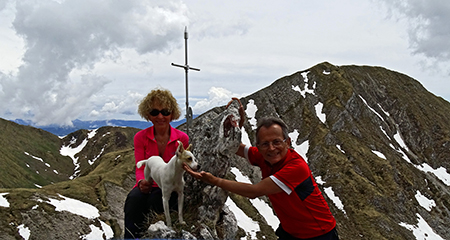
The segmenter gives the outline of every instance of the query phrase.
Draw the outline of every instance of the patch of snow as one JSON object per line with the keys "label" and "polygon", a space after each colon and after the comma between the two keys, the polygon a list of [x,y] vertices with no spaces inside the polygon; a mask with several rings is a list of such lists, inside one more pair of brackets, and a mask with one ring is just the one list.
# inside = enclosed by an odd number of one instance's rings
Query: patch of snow
{"label": "patch of snow", "polygon": [[236,181],[246,183],[252,184],[252,183],[248,177],[243,175],[239,169],[235,167],[231,167],[230,171],[236,176]]}
{"label": "patch of snow", "polygon": [[93,165],[97,159],[101,156],[104,151],[105,147],[103,147],[98,155],[96,157],[95,156],[93,160],[88,160],[88,163],[91,165]]}
{"label": "patch of snow", "polygon": [[256,111],[258,110],[256,105],[254,104],[254,100],[252,99],[250,99],[246,107],[247,107],[245,111],[248,118],[249,118],[248,120],[250,124],[252,127],[252,129],[256,129],[257,127],[257,121],[255,117]]}
{"label": "patch of snow", "polygon": [[306,93],[308,93],[314,95],[315,95],[315,93],[313,89],[308,89],[308,84],[306,84],[305,89],[306,90],[301,90],[299,86],[292,86],[292,89],[295,91],[299,92],[303,98],[306,98]]}
{"label": "patch of snow", "polygon": [[362,96],[358,95],[360,98],[370,110],[376,114],[380,119],[384,121],[384,118],[376,111],[371,107],[369,105],[366,101]]}
{"label": "patch of snow", "polygon": [[340,145],[336,145],[336,146],[341,152],[345,154],[346,153],[342,150]]}
{"label": "patch of snow", "polygon": [[[262,200],[258,198],[254,198],[256,199],[249,199],[252,204],[265,219],[268,224],[269,225],[275,230],[278,228],[279,224],[279,220],[274,213],[272,209],[267,203]],[[246,176],[244,176],[240,170],[232,166],[231,171],[236,177],[236,181],[247,183],[251,184],[251,183],[250,179]]]}
{"label": "patch of snow", "polygon": [[80,165],[78,161],[78,157],[75,157],[75,155],[79,153],[87,144],[88,143],[88,139],[84,139],[82,143],[78,146],[74,148],[73,148],[70,146],[76,142],[76,139],[72,139],[70,144],[67,146],[62,146],[60,150],[60,154],[63,156],[69,156],[73,161],[74,167],[75,165],[74,174],[69,178],[72,179],[73,179],[79,171],[79,169]]}
{"label": "patch of snow", "polygon": [[43,162],[41,163],[45,163],[43,159],[32,155],[27,152],[24,152],[24,154],[33,158],[37,160]]}
{"label": "patch of snow", "polygon": [[418,240],[444,240],[444,238],[443,238],[434,232],[433,230],[428,224],[422,217],[421,215],[417,213],[416,215],[418,220],[418,224],[416,225],[412,225],[405,223],[399,223],[400,226],[404,227],[413,232],[413,234],[416,238]]}
{"label": "patch of snow", "polygon": [[253,205],[264,218],[268,224],[268,225],[272,227],[275,232],[280,223],[279,219],[278,218],[274,213],[272,208],[264,201],[258,198],[254,198],[256,199],[250,199],[250,201]]}
{"label": "patch of snow", "polygon": [[[386,132],[382,127],[383,126],[379,126],[380,129],[389,140],[390,138]],[[391,146],[393,147],[392,143]]]}
{"label": "patch of snow", "polygon": [[230,197],[228,197],[225,203],[225,204],[235,216],[239,227],[243,229],[246,232],[247,236],[240,239],[243,240],[247,240],[249,236],[250,238],[251,239],[257,239],[256,234],[256,233],[260,231],[260,228],[258,223],[247,216],[234,202]]}
{"label": "patch of snow", "polygon": [[310,87],[309,87],[307,74],[309,73],[309,71],[307,72],[302,72],[301,74],[304,79],[305,86],[305,90],[301,90],[299,86],[293,86],[292,84],[292,89],[295,91],[299,92],[303,98],[306,98],[306,93],[308,93],[314,95],[315,95],[315,91],[314,93],[316,83],[314,82],[310,89]]}
{"label": "patch of snow", "polygon": [[101,228],[99,228],[94,225],[90,225],[91,231],[89,234],[82,236],[82,239],[90,240],[107,239],[111,239],[115,236],[114,235],[112,228],[108,225],[102,221],[100,221],[101,225]]}
{"label": "patch of snow", "polygon": [[308,80],[307,73],[308,75],[309,71],[305,72],[302,72],[301,74],[304,79],[305,82],[309,81]]}
{"label": "patch of snow", "polygon": [[72,179],[76,176],[79,171],[80,165],[78,161],[78,157],[74,156],[83,150],[83,149],[87,144],[89,139],[93,138],[97,133],[98,128],[93,130],[89,131],[87,139],[84,139],[82,143],[78,146],[74,148],[71,147],[71,145],[75,144],[77,139],[73,138],[71,140],[70,144],[67,146],[62,146],[60,150],[60,154],[63,156],[69,156],[73,161],[75,167],[74,172],[74,174],[69,178]]}
{"label": "patch of snow", "polygon": [[450,175],[444,167],[440,167],[436,169],[434,169],[429,165],[427,163],[423,163],[420,165],[415,165],[416,168],[424,172],[429,172],[433,174],[445,184],[448,186],[450,186]]}
{"label": "patch of snow", "polygon": [[94,137],[97,133],[97,130],[99,129],[95,129],[91,130],[88,134],[88,139],[90,139]]}
{"label": "patch of snow", "polygon": [[63,200],[61,200],[50,198],[48,203],[54,206],[55,206],[55,211],[67,211],[72,213],[89,219],[93,219],[99,217],[99,210],[95,207],[87,203],[78,200],[63,196],[58,194],[59,197],[63,198]]}
{"label": "patch of snow", "polygon": [[[333,192],[332,187],[325,187],[324,190],[325,194],[331,199],[337,208],[341,210],[345,215],[346,213],[343,203],[342,202],[339,198],[339,197],[335,195],[334,190]],[[324,185],[326,182],[322,180],[322,177],[320,176],[316,176],[315,179],[316,183],[320,185]]]}
{"label": "patch of snow", "polygon": [[315,179],[316,183],[322,185],[324,185],[326,182],[322,180],[322,177],[320,176],[316,176]]}
{"label": "patch of snow", "polygon": [[385,115],[390,116],[390,114],[383,109],[379,103],[378,104],[378,105]]}
{"label": "patch of snow", "polygon": [[[419,165],[414,164],[403,151],[397,151],[402,154],[404,160],[413,165],[417,169],[426,173],[431,173],[433,174],[445,184],[450,187],[450,175],[447,170],[446,168],[442,167],[435,169],[426,163],[423,163]],[[403,141],[402,144],[404,145]],[[406,148],[406,146],[403,147]]]}
{"label": "patch of snow", "polygon": [[330,71],[328,71],[325,70],[324,69],[323,74],[328,75],[330,74]]}
{"label": "patch of snow", "polygon": [[[411,164],[413,164],[411,160],[409,158],[407,154],[406,156],[406,154],[401,148],[400,152],[398,149],[397,152],[399,152],[401,154],[403,159],[407,162]],[[395,149],[393,146],[391,147],[394,149]]]}
{"label": "patch of snow", "polygon": [[400,132],[396,132],[396,134],[394,134],[394,138],[399,145],[404,149],[409,151],[409,149],[404,142],[400,134],[398,133]]}
{"label": "patch of snow", "polygon": [[389,145],[392,149],[396,150],[395,146],[391,143],[389,143]]}
{"label": "patch of snow", "polygon": [[[24,152],[25,155],[32,157],[32,158],[37,160],[43,163],[45,163],[43,164],[50,168],[51,166],[50,164],[46,163],[43,159],[32,155],[27,152]],[[27,166],[29,167],[28,164]]]}
{"label": "patch of snow", "polygon": [[325,187],[324,190],[326,194],[333,202],[337,208],[341,210],[345,215],[346,213],[344,206],[342,202],[339,198],[339,197],[335,195],[334,190],[333,192],[332,187]]}
{"label": "patch of snow", "polygon": [[10,207],[10,205],[8,201],[4,196],[10,194],[8,193],[0,193],[0,207]]}
{"label": "patch of snow", "polygon": [[252,145],[247,132],[246,131],[244,127],[242,127],[241,130],[241,143],[245,144],[246,146],[250,146]]}
{"label": "patch of snow", "polygon": [[23,224],[22,224],[17,227],[19,232],[19,234],[24,240],[28,240],[30,236],[31,233],[28,227],[27,227]]}
{"label": "patch of snow", "polygon": [[386,158],[384,154],[380,152],[375,150],[371,150],[372,152],[373,153],[379,157],[386,160]]}
{"label": "patch of snow", "polygon": [[431,211],[432,208],[436,206],[435,200],[429,199],[425,196],[418,190],[417,191],[415,197],[419,204],[428,211]]}
{"label": "patch of snow", "polygon": [[320,121],[321,119],[321,122],[325,124],[326,120],[326,115],[322,112],[323,108],[323,104],[320,102],[318,102],[315,106],[316,114],[319,119]]}
{"label": "patch of snow", "polygon": [[307,162],[308,162],[306,154],[308,152],[309,146],[309,141],[307,140],[299,145],[296,144],[299,133],[297,129],[294,129],[294,131],[288,134],[291,139],[291,144],[295,151]]}
{"label": "patch of snow", "polygon": [[293,85],[291,86],[293,90],[301,93],[302,91],[298,85],[296,86]]}

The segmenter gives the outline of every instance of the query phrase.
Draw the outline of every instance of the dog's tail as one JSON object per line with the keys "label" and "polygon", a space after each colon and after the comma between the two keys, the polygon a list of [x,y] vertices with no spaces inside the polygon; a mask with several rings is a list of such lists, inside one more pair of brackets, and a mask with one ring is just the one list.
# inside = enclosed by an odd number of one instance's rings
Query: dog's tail
{"label": "dog's tail", "polygon": [[141,168],[143,164],[145,164],[147,160],[142,160],[140,161],[136,164],[137,168]]}

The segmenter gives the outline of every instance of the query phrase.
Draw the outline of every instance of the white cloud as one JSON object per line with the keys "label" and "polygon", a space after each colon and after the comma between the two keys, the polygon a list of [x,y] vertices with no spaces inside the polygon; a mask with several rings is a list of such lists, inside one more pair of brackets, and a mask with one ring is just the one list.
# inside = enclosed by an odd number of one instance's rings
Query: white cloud
{"label": "white cloud", "polygon": [[96,110],[92,110],[89,114],[90,117],[97,117],[101,114]]}
{"label": "white cloud", "polygon": [[137,109],[140,102],[145,96],[141,94],[136,92],[128,91],[124,94],[120,95],[114,95],[110,96],[100,95],[94,98],[92,98],[93,104],[96,109],[92,110],[89,114],[90,117],[96,117],[101,116],[102,119],[109,119],[117,117],[115,116],[133,115],[137,114]]}
{"label": "white cloud", "polygon": [[114,102],[108,102],[110,103],[106,103],[101,110],[105,112],[112,112],[117,110],[118,108]]}
{"label": "white cloud", "polygon": [[395,16],[399,19],[403,19],[407,21],[408,25],[408,37],[411,50],[413,54],[417,54],[425,56],[427,59],[423,61],[431,66],[434,66],[441,61],[449,62],[450,58],[450,37],[448,33],[450,32],[450,13],[450,1],[444,1],[434,0],[424,1],[408,0],[404,1],[396,0],[384,0],[385,4],[388,6],[391,16]]}
{"label": "white cloud", "polygon": [[[450,100],[448,74],[444,76],[442,69],[448,69],[449,49],[448,23],[450,9],[445,1],[400,1],[344,0],[337,2],[310,2],[238,1],[234,0],[218,2],[183,0],[164,1],[160,0],[127,1],[85,0],[32,1],[2,0],[0,4],[0,117],[8,119],[22,118],[43,124],[52,123],[70,125],[73,119],[92,120],[116,118],[138,120],[137,105],[127,92],[145,95],[158,85],[170,90],[185,112],[185,99],[184,70],[173,67],[170,63],[183,64],[184,56],[183,32],[186,25],[189,31],[189,65],[202,70],[189,75],[189,99],[195,115],[214,107],[226,104],[231,96],[223,97],[224,89],[239,97],[262,89],[281,77],[310,67],[324,61],[337,65],[359,65],[380,66],[404,73],[420,81],[429,91]],[[421,60],[437,72],[425,71],[417,67]],[[386,18],[386,9],[390,10],[398,18]],[[380,2],[388,8],[380,8]]]}
{"label": "white cloud", "polygon": [[232,97],[236,97],[240,98],[242,96],[239,96],[224,88],[216,87],[211,87],[208,92],[208,98],[198,100],[192,108],[194,113],[195,114],[199,114],[204,112],[214,107],[226,105],[232,98]]}
{"label": "white cloud", "polygon": [[[19,67],[16,75],[0,75],[0,99],[2,103],[0,109],[1,113],[7,113],[13,117],[29,117],[41,125],[52,123],[58,123],[64,125],[71,125],[71,121],[82,113],[85,109],[90,107],[89,101],[113,80],[92,73],[96,63],[105,59],[121,59],[121,49],[133,49],[140,54],[155,52],[169,52],[177,45],[179,33],[188,22],[187,13],[187,8],[182,2],[156,1],[125,1],[113,2],[107,1],[67,0],[60,3],[52,1],[15,1],[16,14],[12,25],[17,35],[23,38],[26,50],[22,57],[23,64]],[[78,78],[71,78],[71,72],[82,69],[84,73]]]}

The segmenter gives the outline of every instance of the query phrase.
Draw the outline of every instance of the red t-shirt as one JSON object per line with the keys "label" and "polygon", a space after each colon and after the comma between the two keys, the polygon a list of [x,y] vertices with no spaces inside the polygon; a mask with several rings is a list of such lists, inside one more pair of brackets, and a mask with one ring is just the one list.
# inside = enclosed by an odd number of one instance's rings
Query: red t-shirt
{"label": "red t-shirt", "polygon": [[330,211],[327,203],[324,198],[313,177],[308,165],[300,155],[292,149],[288,150],[286,157],[272,166],[265,160],[256,147],[250,147],[248,150],[248,159],[250,163],[261,168],[263,179],[270,176],[276,179],[275,182],[278,186],[277,180],[282,182],[290,190],[290,194],[284,192],[268,195],[268,196],[284,230],[293,236],[299,238],[310,238],[319,236],[329,232],[335,227],[336,221]]}
{"label": "red t-shirt", "polygon": [[[147,159],[152,156],[159,156],[158,148],[157,143],[154,136],[154,128],[153,126],[140,131],[135,135],[134,140],[134,147],[135,163]],[[165,162],[169,162],[171,158],[175,155],[178,145],[177,141],[180,140],[183,144],[184,148],[187,148],[189,143],[189,139],[186,133],[172,127],[170,127],[170,138],[166,146],[164,153],[162,157]],[[136,187],[140,179],[144,179],[144,171],[145,167],[144,166],[140,168],[136,168],[136,183],[134,187]],[[152,187],[156,187],[158,186],[154,181]]]}

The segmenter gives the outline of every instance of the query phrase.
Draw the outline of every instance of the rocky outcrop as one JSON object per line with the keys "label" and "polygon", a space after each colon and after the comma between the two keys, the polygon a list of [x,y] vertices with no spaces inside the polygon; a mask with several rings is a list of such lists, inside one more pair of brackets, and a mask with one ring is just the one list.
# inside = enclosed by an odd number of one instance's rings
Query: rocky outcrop
{"label": "rocky outcrop", "polygon": [[[241,141],[241,132],[238,125],[240,119],[237,101],[235,101],[227,108],[216,108],[209,111],[200,117],[195,119],[192,129],[193,134],[189,137],[194,148],[193,152],[197,159],[201,170],[207,171],[218,177],[225,177],[229,172],[231,165],[231,159],[237,158],[235,153]],[[198,233],[202,236],[206,235],[210,236],[214,239],[222,239],[225,237],[232,239],[236,238],[236,225],[231,223],[235,223],[234,215],[228,211],[224,204],[228,196],[226,192],[220,188],[208,185],[194,179],[190,176],[186,176],[186,181],[185,194],[186,198],[185,205],[191,206],[192,215],[197,216],[195,220],[202,223]],[[220,235],[217,229],[217,225],[221,226]]]}

